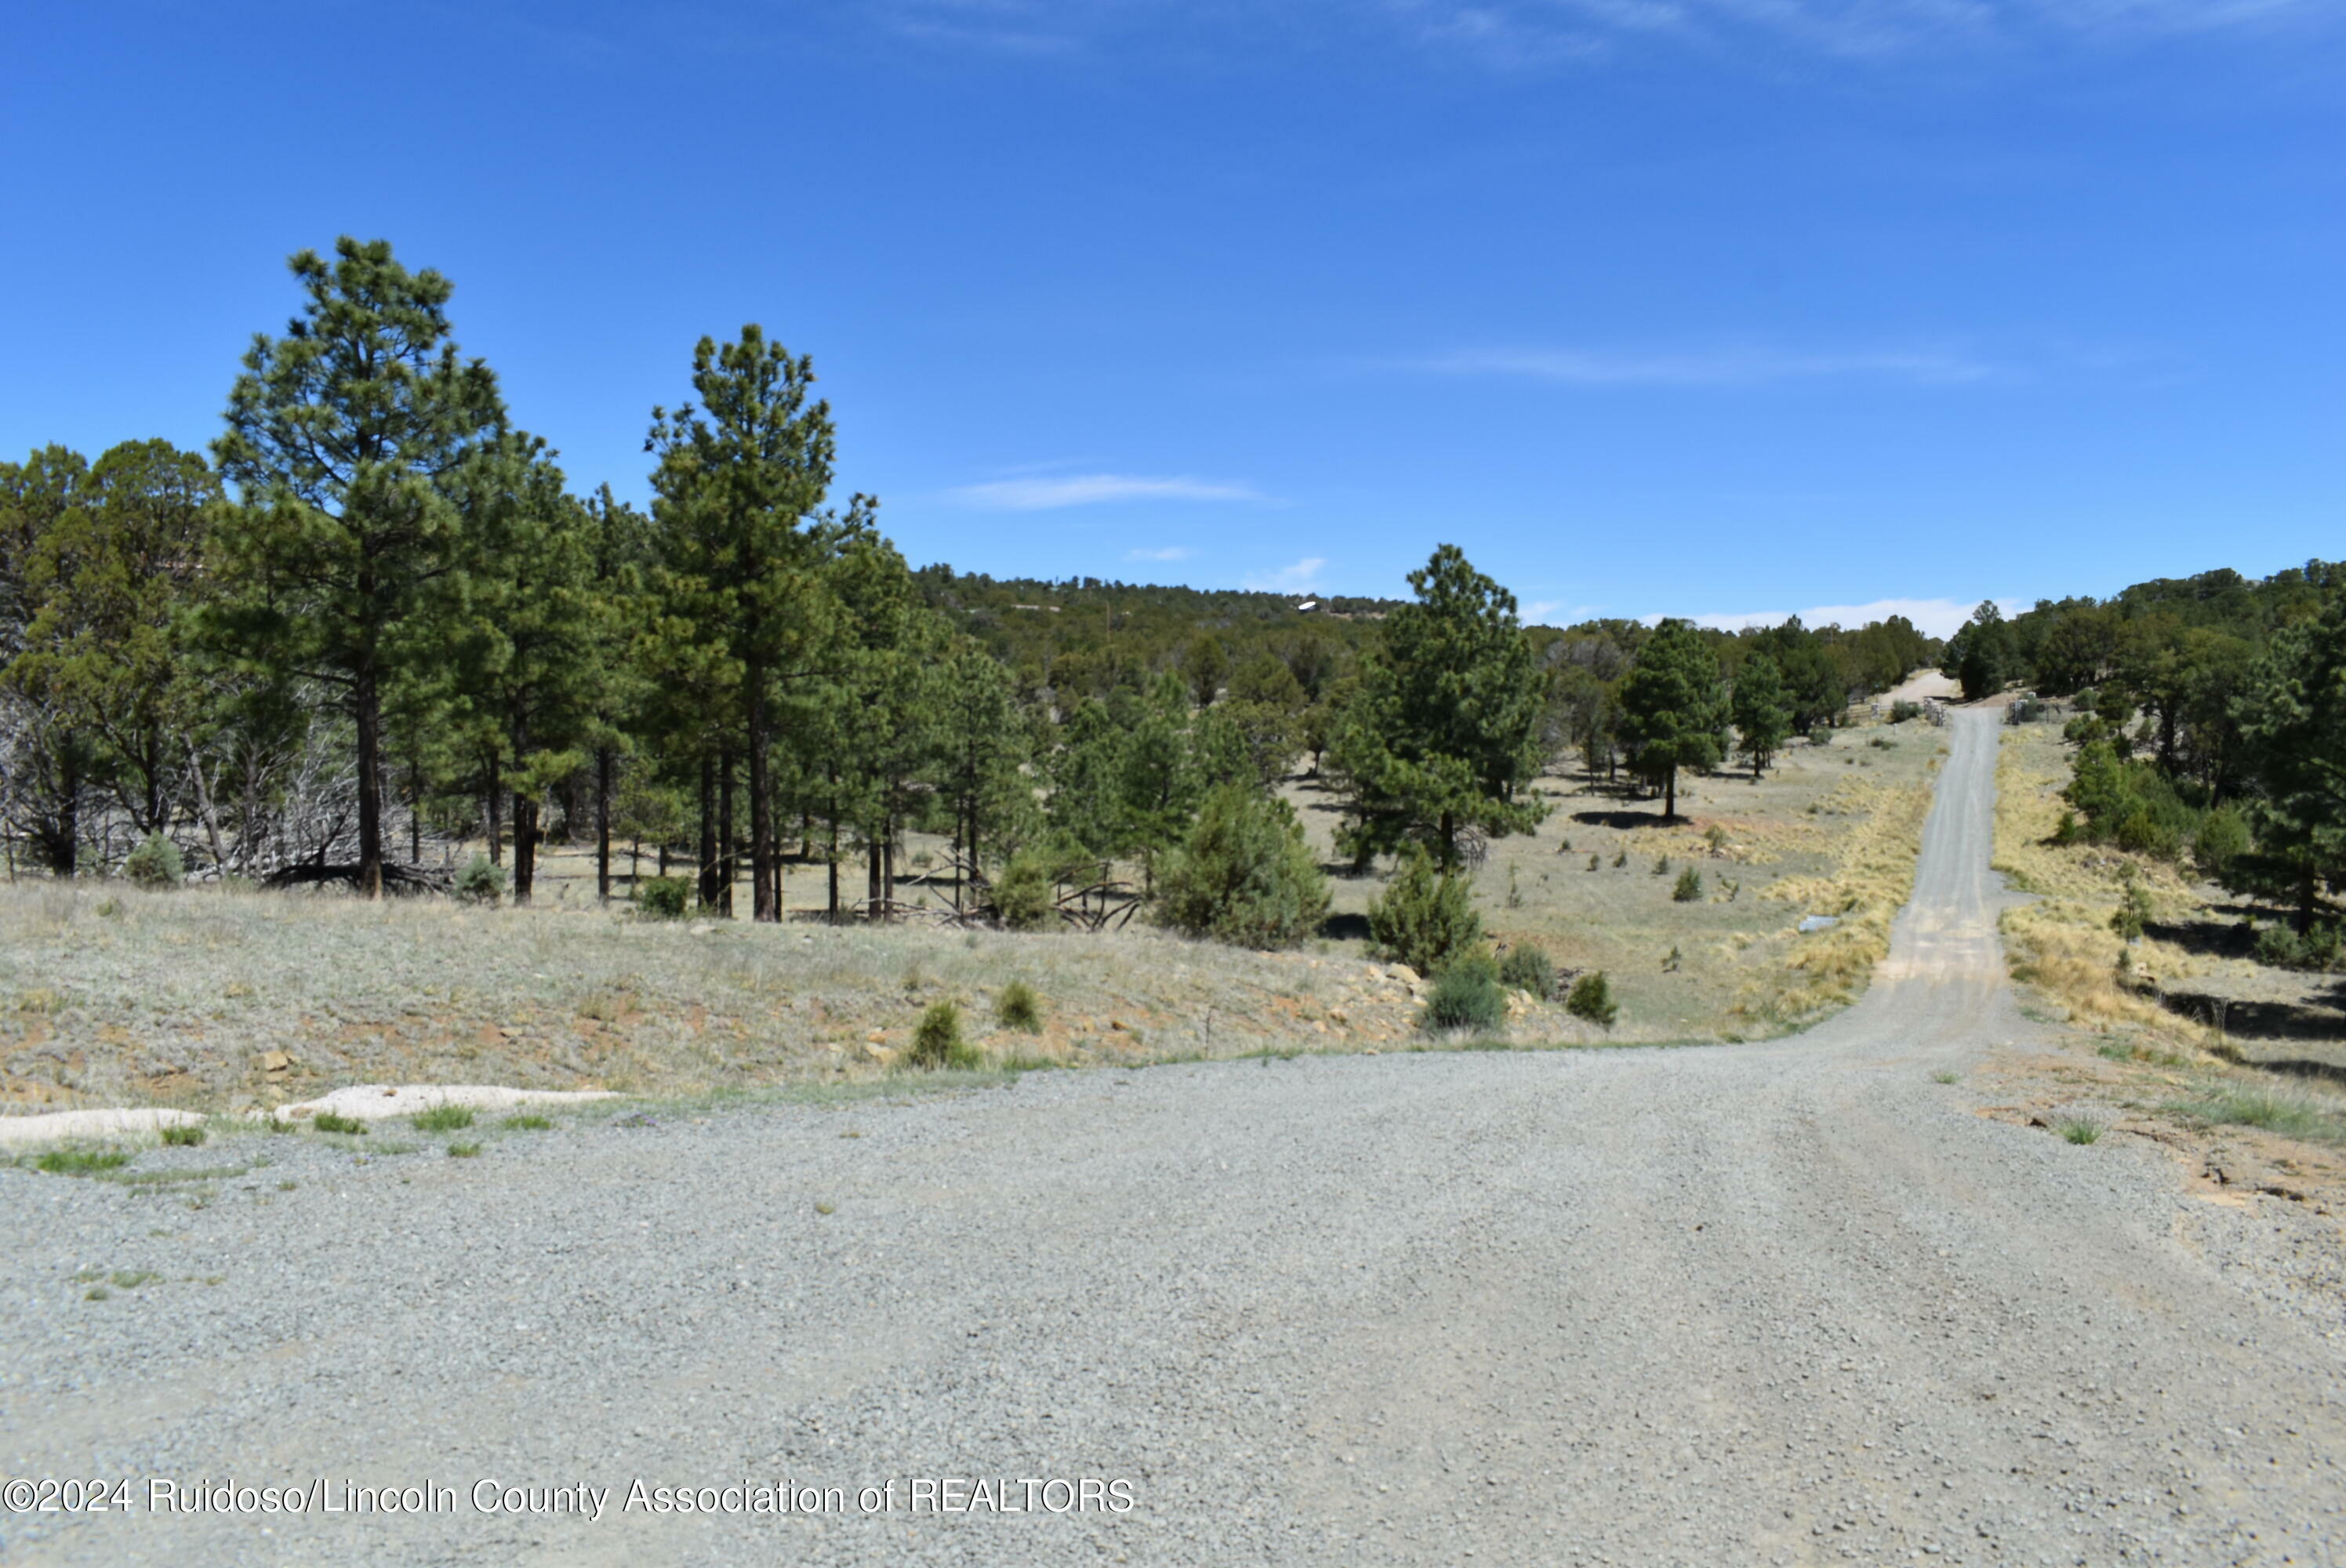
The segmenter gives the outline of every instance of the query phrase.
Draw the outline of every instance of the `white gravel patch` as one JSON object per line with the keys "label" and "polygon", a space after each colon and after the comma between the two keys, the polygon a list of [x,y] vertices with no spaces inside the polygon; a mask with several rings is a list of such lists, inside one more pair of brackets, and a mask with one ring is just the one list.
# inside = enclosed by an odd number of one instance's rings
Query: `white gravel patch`
{"label": "white gravel patch", "polygon": [[202,1115],[172,1109],[117,1108],[90,1108],[24,1115],[0,1115],[0,1147],[15,1147],[76,1139],[156,1134],[163,1127],[199,1124],[206,1119]]}
{"label": "white gravel patch", "polygon": [[523,1105],[554,1106],[615,1098],[613,1092],[532,1090],[501,1085],[464,1084],[371,1084],[338,1088],[321,1097],[279,1107],[273,1115],[280,1121],[304,1120],[327,1113],[361,1120],[378,1120],[410,1115],[444,1105],[489,1111],[505,1110]]}

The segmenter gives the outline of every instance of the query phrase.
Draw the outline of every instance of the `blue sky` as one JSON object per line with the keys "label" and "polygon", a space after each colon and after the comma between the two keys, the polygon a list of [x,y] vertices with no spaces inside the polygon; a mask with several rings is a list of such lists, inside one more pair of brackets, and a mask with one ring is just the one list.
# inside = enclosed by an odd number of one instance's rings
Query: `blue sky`
{"label": "blue sky", "polygon": [[209,442],[244,343],[296,310],[284,256],[356,232],[452,276],[459,341],[499,370],[516,420],[557,445],[575,483],[642,498],[648,408],[682,398],[691,342],[753,320],[814,360],[840,425],[842,488],[873,491],[906,554],[969,570],[1392,595],[1438,541],[1455,540],[1541,617],[1744,614],[2090,592],[2224,564],[2256,572],[2340,554],[2346,485],[2346,2],[2306,0],[881,0],[868,4],[361,5],[46,6],[15,22],[0,127],[14,156],[1,276],[15,318],[0,346],[0,453],[153,435]]}

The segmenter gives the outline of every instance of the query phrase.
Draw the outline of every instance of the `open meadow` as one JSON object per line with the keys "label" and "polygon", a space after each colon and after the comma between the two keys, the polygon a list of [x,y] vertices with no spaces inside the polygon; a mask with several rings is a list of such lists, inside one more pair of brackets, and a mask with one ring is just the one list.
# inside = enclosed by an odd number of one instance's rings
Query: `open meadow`
{"label": "open meadow", "polygon": [[[873,1078],[897,1070],[922,1012],[941,1000],[959,1005],[969,1042],[993,1068],[1219,1057],[1267,1050],[1389,1050],[1421,1046],[1422,980],[1374,961],[1364,914],[1387,877],[1336,875],[1329,934],[1293,952],[1260,952],[1182,938],[1135,921],[1114,932],[1023,935],[923,922],[832,927],[815,919],[820,872],[794,869],[790,921],[644,920],[592,903],[591,862],[571,850],[548,855],[534,907],[477,907],[430,897],[367,903],[332,892],[265,893],[197,887],[154,894],[117,883],[19,882],[0,891],[0,1099],[17,1109],[144,1103],[217,1110],[270,1105],[360,1082],[464,1082],[658,1095]],[[1678,824],[1661,827],[1658,805],[1574,777],[1540,780],[1556,809],[1537,833],[1496,840],[1473,881],[1486,929],[1499,944],[1536,943],[1564,970],[1606,970],[1623,1010],[1609,1032],[1517,992],[1502,1043],[1563,1046],[1765,1037],[1842,1005],[1861,990],[1908,889],[1943,734],[1912,722],[1860,725],[1789,751],[1762,781],[1726,773],[1687,784]],[[1329,855],[1333,802],[1311,783],[1290,787],[1317,849]],[[1031,1028],[1002,1022],[1000,994],[1020,982],[1042,1004]],[[913,880],[906,898],[943,905],[950,891]],[[1812,914],[1840,922],[1806,935],[1797,927]],[[1673,897],[1690,868],[1699,893]]]}

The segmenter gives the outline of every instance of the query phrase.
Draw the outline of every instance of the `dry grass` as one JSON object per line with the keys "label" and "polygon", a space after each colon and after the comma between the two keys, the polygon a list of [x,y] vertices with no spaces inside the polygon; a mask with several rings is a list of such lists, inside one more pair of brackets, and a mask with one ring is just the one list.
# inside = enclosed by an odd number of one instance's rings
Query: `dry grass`
{"label": "dry grass", "polygon": [[[352,1082],[478,1082],[671,1095],[882,1078],[927,1007],[952,1001],[979,1031],[971,1041],[996,1066],[1225,1057],[1270,1051],[1414,1048],[1423,991],[1387,975],[1355,938],[1278,955],[1192,942],[1141,927],[1101,936],[964,932],[928,923],[886,928],[717,921],[639,921],[592,905],[580,856],[549,855],[546,896],[536,909],[464,908],[434,899],[370,905],[336,894],[266,895],[194,888],[158,896],[116,885],[30,881],[0,888],[0,1105],[165,1104],[219,1110],[265,1106]],[[1535,944],[1564,969],[1607,972],[1622,1013],[1610,1033],[1518,997],[1504,1037],[1519,1044],[1576,1044],[1748,1037],[1790,1026],[1858,994],[1910,885],[1940,734],[1912,724],[1841,732],[1829,748],[1795,747],[1763,781],[1729,774],[1684,783],[1681,824],[1576,779],[1544,780],[1557,811],[1538,834],[1497,841],[1474,881],[1487,927],[1501,944]],[[1036,1033],[997,1017],[997,999],[1020,983],[1040,1002]],[[1335,911],[1357,916],[1383,886],[1376,877],[1337,879]],[[1335,818],[1328,797],[1306,785],[1292,791],[1323,849]],[[1652,863],[1700,869],[1706,897],[1680,904]],[[1794,934],[1800,915],[1840,912],[1844,927],[1822,937]],[[800,874],[793,893],[818,896],[819,879]]]}
{"label": "dry grass", "polygon": [[[1192,942],[1145,928],[1103,936],[1023,936],[940,928],[632,921],[617,911],[464,908],[431,900],[369,905],[341,895],[262,895],[194,888],[162,896],[106,887],[120,913],[96,917],[97,891],[30,883],[0,889],[0,999],[42,993],[36,1007],[0,1007],[0,1104],[175,1104],[217,1110],[267,1105],[356,1082],[479,1082],[669,1095],[882,1076],[927,1008],[951,1001],[973,1022],[972,1044],[995,1063],[1108,1063],[1239,1054],[1275,1044],[1304,1048],[1373,1048],[1413,1042],[1420,996],[1376,966],[1333,952],[1269,954]],[[1509,1032],[1522,1043],[1576,1043],[1586,1031],[1557,1008],[1530,1009]],[[1022,982],[1038,1002],[1034,1031],[996,1023],[995,998]]]}
{"label": "dry grass", "polygon": [[1777,972],[1754,977],[1736,1003],[1739,1014],[1777,1023],[1795,1023],[1853,1001],[1889,951],[1892,923],[1912,891],[1933,789],[1929,783],[1875,784],[1851,779],[1834,790],[1821,813],[1852,820],[1833,843],[1833,869],[1825,874],[1780,879],[1760,896],[1809,913],[1833,915],[1840,924],[1800,940]]}
{"label": "dry grass", "polygon": [[[2207,1031],[2186,1022],[2121,982],[2117,965],[2127,946],[2109,926],[2131,875],[2144,886],[2159,918],[2170,917],[2197,902],[2192,886],[2167,863],[2095,846],[2049,843],[2064,807],[2059,792],[2069,777],[2069,752],[2052,726],[2034,725],[2007,729],[1999,759],[1994,863],[2015,890],[2038,895],[2035,901],[2008,911],[2001,921],[2013,973],[2083,1026],[2107,1029],[2118,1025],[2199,1051],[2212,1043]],[[2198,962],[2179,948],[2146,937],[2128,954],[2135,976],[2170,982],[2197,972]]]}
{"label": "dry grass", "polygon": [[[1805,1023],[1858,995],[1885,947],[1890,921],[1908,893],[1943,735],[1924,724],[1861,726],[1839,732],[1828,747],[1792,746],[1760,781],[1743,772],[1683,780],[1678,824],[1661,826],[1658,801],[1624,799],[1576,777],[1541,779],[1554,812],[1535,834],[1494,840],[1473,881],[1484,924],[1499,943],[1535,943],[1562,970],[1606,972],[1622,1009],[1612,1038],[1626,1043],[1765,1036]],[[1309,786],[1291,792],[1316,842],[1332,858],[1333,799]],[[1337,877],[1333,909],[1340,915],[1364,912],[1384,879]],[[1846,928],[1805,937],[1794,929],[1807,913],[1847,913]],[[1702,875],[1705,895],[1693,902],[1673,901],[1677,873],[1690,866]]]}

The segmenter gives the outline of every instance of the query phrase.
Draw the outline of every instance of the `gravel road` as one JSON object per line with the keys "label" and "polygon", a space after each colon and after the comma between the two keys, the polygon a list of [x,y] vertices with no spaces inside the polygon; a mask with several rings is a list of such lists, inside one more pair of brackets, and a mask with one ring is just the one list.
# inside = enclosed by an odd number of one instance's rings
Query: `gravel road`
{"label": "gravel road", "polygon": [[[1918,881],[1884,973],[1860,1005],[1805,1037],[1749,1047],[1336,1057],[1028,1076],[1010,1089],[895,1103],[671,1113],[494,1141],[479,1158],[348,1156],[290,1137],[142,1156],[139,1169],[270,1156],[201,1208],[113,1185],[0,1169],[0,1466],[10,1475],[133,1478],[129,1512],[0,1515],[0,1560],[14,1563],[2346,1563],[2339,1290],[2324,1220],[2280,1203],[2225,1207],[2194,1197],[2154,1145],[2116,1135],[2087,1146],[1977,1116],[1967,1088],[1933,1080],[2030,1031],[2003,983],[1988,860],[1995,727],[1959,714]],[[268,1486],[446,1486],[452,1510],[419,1514],[150,1512],[148,1477]],[[772,1515],[627,1510],[629,1486],[757,1487],[839,1488],[843,1512]],[[477,1512],[477,1481],[521,1489],[609,1488],[604,1516]],[[1006,1477],[971,1512],[913,1511],[918,1481]],[[87,1301],[87,1268],[162,1276]]]}

